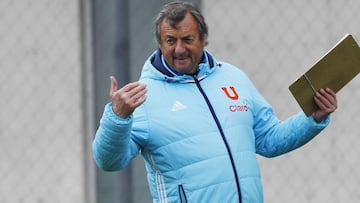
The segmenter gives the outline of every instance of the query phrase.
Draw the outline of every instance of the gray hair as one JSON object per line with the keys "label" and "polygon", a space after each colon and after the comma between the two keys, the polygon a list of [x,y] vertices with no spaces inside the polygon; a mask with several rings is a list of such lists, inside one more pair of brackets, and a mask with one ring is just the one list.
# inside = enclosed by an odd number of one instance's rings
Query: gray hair
{"label": "gray hair", "polygon": [[160,26],[163,20],[165,19],[169,21],[171,27],[175,28],[176,25],[184,19],[186,14],[189,13],[194,17],[198,25],[199,35],[201,41],[207,40],[208,34],[208,28],[203,16],[197,7],[196,7],[191,3],[179,1],[174,1],[163,6],[162,10],[159,13],[154,22],[155,28],[155,36],[158,43],[159,45],[161,42]]}

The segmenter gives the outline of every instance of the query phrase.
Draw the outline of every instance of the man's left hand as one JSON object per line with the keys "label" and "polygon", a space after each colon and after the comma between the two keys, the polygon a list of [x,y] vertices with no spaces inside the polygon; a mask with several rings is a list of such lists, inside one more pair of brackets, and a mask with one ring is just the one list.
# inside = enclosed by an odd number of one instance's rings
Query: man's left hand
{"label": "man's left hand", "polygon": [[337,101],[335,92],[329,88],[323,88],[321,89],[320,89],[315,93],[314,100],[318,107],[319,107],[312,115],[314,119],[316,122],[320,122],[324,119],[330,114],[334,112],[337,108]]}

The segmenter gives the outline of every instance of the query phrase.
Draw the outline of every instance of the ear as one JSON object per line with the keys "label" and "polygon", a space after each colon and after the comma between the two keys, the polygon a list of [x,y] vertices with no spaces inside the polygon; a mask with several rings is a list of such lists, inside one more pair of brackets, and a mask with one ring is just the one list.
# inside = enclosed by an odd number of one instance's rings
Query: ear
{"label": "ear", "polygon": [[204,44],[203,44],[205,48],[208,44],[208,40],[204,40]]}

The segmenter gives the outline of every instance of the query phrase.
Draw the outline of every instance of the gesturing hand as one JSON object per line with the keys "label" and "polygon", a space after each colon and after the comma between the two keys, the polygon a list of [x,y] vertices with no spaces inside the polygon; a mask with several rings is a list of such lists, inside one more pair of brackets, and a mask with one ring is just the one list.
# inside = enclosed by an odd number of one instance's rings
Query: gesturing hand
{"label": "gesturing hand", "polygon": [[337,109],[337,101],[335,92],[334,92],[329,88],[324,88],[326,89],[321,89],[315,93],[314,100],[317,105],[319,108],[313,114],[313,118],[318,122],[322,121],[324,118]]}
{"label": "gesturing hand", "polygon": [[113,76],[110,77],[111,82],[110,93],[110,98],[112,103],[112,107],[115,114],[122,118],[126,118],[130,116],[136,108],[142,104],[146,99],[146,94],[147,90],[145,85],[139,82],[128,83],[128,84],[119,89],[118,88],[118,84],[116,78]]}

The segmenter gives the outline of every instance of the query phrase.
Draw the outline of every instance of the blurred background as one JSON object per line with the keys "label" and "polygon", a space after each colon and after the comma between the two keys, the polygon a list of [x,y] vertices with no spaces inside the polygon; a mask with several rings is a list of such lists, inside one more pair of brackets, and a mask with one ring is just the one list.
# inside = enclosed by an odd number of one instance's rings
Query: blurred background
{"label": "blurred background", "polygon": [[[142,203],[151,202],[141,155],[122,172],[104,172],[97,169],[92,159],[91,144],[105,104],[109,101],[109,75],[116,75],[121,85],[138,79],[144,61],[157,47],[154,39],[152,22],[162,5],[170,1],[159,0],[0,0],[0,155],[0,203]],[[279,118],[284,119],[301,110],[287,88],[301,75],[347,33],[351,33],[360,43],[360,0],[318,0],[288,1],[274,0],[270,1],[250,0],[198,0],[194,2],[201,8],[209,27],[209,44],[207,48],[217,59],[230,62],[245,71],[268,101],[272,104]],[[286,155],[270,159],[259,157],[262,174],[265,202],[285,203],[290,202],[359,202],[360,166],[359,127],[360,78],[356,77],[338,93],[338,110],[332,116],[332,123],[319,136],[305,146]]]}

